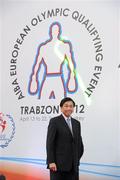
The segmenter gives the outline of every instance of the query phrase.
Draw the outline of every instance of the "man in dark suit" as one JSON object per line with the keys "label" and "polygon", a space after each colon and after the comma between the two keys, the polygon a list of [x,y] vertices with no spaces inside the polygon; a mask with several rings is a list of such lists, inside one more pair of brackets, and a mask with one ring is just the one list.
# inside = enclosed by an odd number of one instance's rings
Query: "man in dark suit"
{"label": "man in dark suit", "polygon": [[80,122],[72,118],[71,115],[73,111],[75,106],[75,103],[71,98],[67,97],[63,99],[62,99],[60,103],[61,110],[62,114],[59,116],[52,118],[49,123],[47,137],[47,142],[46,146],[47,150],[47,166],[50,170],[50,180],[79,180],[79,166],[80,158],[81,158],[83,154],[84,148],[81,135],[81,129]]}

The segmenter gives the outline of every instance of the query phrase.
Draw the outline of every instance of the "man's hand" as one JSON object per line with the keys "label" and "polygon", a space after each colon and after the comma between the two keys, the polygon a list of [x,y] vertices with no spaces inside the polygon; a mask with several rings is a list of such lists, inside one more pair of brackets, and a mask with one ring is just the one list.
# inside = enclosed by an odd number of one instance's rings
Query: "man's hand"
{"label": "man's hand", "polygon": [[38,89],[38,85],[36,79],[36,78],[33,74],[31,83],[30,88],[30,92],[34,94],[36,94]]}
{"label": "man's hand", "polygon": [[75,92],[76,88],[76,82],[75,78],[76,78],[72,72],[70,75],[70,78],[68,82],[68,92],[72,92],[70,91]]}
{"label": "man's hand", "polygon": [[57,167],[55,163],[50,163],[49,165],[49,169],[53,171],[57,171]]}

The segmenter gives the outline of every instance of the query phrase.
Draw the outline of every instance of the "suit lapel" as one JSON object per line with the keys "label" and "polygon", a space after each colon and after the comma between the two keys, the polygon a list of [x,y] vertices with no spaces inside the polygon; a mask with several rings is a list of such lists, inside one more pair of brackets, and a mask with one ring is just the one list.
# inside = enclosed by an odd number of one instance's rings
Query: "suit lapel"
{"label": "suit lapel", "polygon": [[72,128],[73,133],[73,137],[75,137],[76,130],[75,125],[73,118],[71,118]]}

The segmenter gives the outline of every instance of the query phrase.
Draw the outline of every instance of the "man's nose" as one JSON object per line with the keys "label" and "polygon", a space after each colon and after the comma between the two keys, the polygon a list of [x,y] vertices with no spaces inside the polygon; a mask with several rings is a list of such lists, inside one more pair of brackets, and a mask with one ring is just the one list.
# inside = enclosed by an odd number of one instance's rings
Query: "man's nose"
{"label": "man's nose", "polygon": [[73,108],[69,107],[66,109],[70,110]]}

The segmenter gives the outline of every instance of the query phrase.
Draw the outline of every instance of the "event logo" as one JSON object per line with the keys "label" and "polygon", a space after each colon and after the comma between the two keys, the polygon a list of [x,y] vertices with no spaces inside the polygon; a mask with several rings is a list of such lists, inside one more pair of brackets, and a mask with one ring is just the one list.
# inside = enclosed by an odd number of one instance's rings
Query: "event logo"
{"label": "event logo", "polygon": [[12,117],[9,115],[8,114],[4,115],[4,114],[0,112],[0,147],[3,148],[8,146],[8,145],[12,140],[14,136],[15,132],[15,124]]}
{"label": "event logo", "polygon": [[[43,93],[47,98],[52,99],[54,99],[61,94],[61,97],[66,97],[68,92],[69,93],[75,93],[77,89],[77,80],[75,74],[76,67],[74,59],[72,46],[71,42],[66,40],[62,39],[61,34],[62,30],[61,25],[57,22],[53,22],[49,29],[49,33],[50,39],[49,39],[45,42],[39,45],[34,65],[33,66],[32,73],[30,77],[29,88],[28,90],[31,95],[37,94],[37,92],[40,99]],[[39,82],[39,80],[38,75],[42,65],[43,65],[44,69],[44,73],[41,82]],[[67,70],[66,76],[65,73],[65,65]],[[55,87],[56,82],[57,86]],[[45,91],[45,93],[41,92]]]}
{"label": "event logo", "polygon": [[[18,38],[17,38],[12,51],[12,57],[10,61],[10,74],[12,82],[14,93],[17,97],[19,101],[27,96],[36,96],[41,100],[44,96],[46,100],[47,99],[60,99],[64,97],[73,95],[77,96],[82,95],[87,105],[90,105],[92,95],[95,90],[97,86],[102,73],[103,65],[103,57],[104,59],[102,41],[99,32],[90,19],[78,11],[67,8],[53,8],[40,13],[40,14],[33,18],[31,20],[23,29]],[[37,44],[38,36],[43,32],[43,28],[46,33],[41,34],[41,39]],[[35,34],[30,36],[28,35],[33,32],[31,30],[35,30],[38,35]],[[57,21],[53,22],[53,17],[57,17]],[[33,51],[28,53],[28,49],[30,49]],[[67,21],[61,21],[61,17],[62,18]],[[48,21],[45,24],[44,22],[49,19],[49,24]],[[26,48],[22,48],[23,43]],[[62,36],[64,33],[67,38]],[[29,58],[29,62],[25,60]],[[19,61],[20,64],[18,66],[18,59]],[[40,28],[37,28],[38,24]],[[29,64],[29,69],[26,70],[28,67]],[[30,41],[32,43],[29,45]],[[34,47],[31,45],[34,44]]]}

